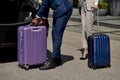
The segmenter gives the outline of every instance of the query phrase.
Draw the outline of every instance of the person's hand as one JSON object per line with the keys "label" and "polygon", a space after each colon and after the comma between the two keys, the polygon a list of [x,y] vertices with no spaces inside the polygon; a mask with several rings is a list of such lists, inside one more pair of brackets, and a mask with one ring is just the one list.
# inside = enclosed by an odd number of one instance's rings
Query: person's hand
{"label": "person's hand", "polygon": [[98,7],[98,5],[94,5],[93,8],[94,11],[97,11]]}
{"label": "person's hand", "polygon": [[35,17],[36,18],[32,19],[31,25],[36,26],[41,25],[39,26],[44,26],[45,24],[45,20]]}
{"label": "person's hand", "polygon": [[37,26],[40,20],[39,18],[35,17],[33,20],[32,18],[31,25],[36,26]]}
{"label": "person's hand", "polygon": [[41,20],[43,19],[39,20],[39,21],[38,25],[43,26],[45,25],[45,20]]}

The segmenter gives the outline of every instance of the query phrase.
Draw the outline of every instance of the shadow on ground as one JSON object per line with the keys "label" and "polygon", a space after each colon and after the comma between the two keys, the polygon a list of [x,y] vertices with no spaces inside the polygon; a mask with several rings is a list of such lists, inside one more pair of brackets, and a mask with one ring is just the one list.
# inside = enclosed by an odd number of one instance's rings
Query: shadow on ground
{"label": "shadow on ground", "polygon": [[[74,59],[73,56],[65,55],[61,55],[61,57],[64,65],[65,61],[66,62],[70,61]],[[28,68],[30,69],[26,69],[22,67],[20,67],[26,70],[30,70],[38,68],[44,64],[39,64],[37,65],[32,65]],[[51,61],[51,53],[48,49],[47,51],[47,57],[48,59],[46,60]]]}
{"label": "shadow on ground", "polygon": [[[74,57],[69,55],[64,55],[62,54],[61,56],[63,64],[66,62],[70,61],[74,59]],[[47,49],[48,58],[51,59],[51,52],[48,50]]]}

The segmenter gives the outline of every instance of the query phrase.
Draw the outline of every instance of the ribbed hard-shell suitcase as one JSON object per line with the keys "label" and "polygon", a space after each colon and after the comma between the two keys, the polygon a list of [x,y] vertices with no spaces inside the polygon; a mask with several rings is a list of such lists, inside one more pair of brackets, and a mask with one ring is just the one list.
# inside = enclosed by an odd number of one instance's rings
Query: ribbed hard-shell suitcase
{"label": "ribbed hard-shell suitcase", "polygon": [[94,34],[88,37],[88,67],[91,68],[95,69],[101,67],[110,67],[111,66],[110,63],[110,40],[108,35],[101,33],[96,33],[98,34]]}
{"label": "ribbed hard-shell suitcase", "polygon": [[24,25],[26,26],[19,26],[18,31],[18,45],[17,43],[18,47],[18,63],[19,67],[23,68],[27,70],[31,67],[30,66],[36,65],[40,65],[46,62],[47,56],[47,40],[46,31],[46,27],[44,26],[35,26],[37,27],[29,25]]}

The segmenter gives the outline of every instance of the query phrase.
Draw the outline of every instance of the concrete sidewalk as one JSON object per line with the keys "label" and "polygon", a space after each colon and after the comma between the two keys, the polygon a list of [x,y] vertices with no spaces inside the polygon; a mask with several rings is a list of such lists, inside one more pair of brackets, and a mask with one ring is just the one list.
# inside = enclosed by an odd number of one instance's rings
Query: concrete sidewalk
{"label": "concrete sidewalk", "polygon": [[[120,28],[120,16],[113,16],[107,15],[105,16],[99,16],[99,22],[101,26],[105,26],[109,27]],[[73,20],[81,21],[81,17],[78,11],[78,9],[73,9],[73,13],[71,17],[72,21]],[[98,20],[96,15],[95,20],[96,22]]]}
{"label": "concrete sidewalk", "polygon": [[[117,28],[120,29],[120,16],[112,16],[109,15],[105,16],[100,16],[100,25],[104,26]],[[96,20],[97,20],[97,19],[96,18]]]}
{"label": "concrete sidewalk", "polygon": [[[83,61],[79,60],[80,56],[81,56],[81,52],[76,49],[82,48],[81,47],[81,43],[82,45],[81,38],[81,34],[76,32],[68,31],[66,30],[64,35],[62,48],[61,49],[62,55],[63,65],[58,67],[54,69],[48,70],[43,71],[38,69],[39,68],[34,68],[27,71],[24,70],[18,67],[18,63],[17,61],[13,62],[4,63],[0,63],[0,80],[119,80],[120,78],[120,63],[119,65],[120,59],[120,53],[119,49],[120,45],[120,41],[112,40],[110,41],[111,45],[111,68],[105,68],[93,70],[94,69],[89,69],[87,65],[87,60]],[[47,46],[49,51],[51,52],[52,50],[52,41],[50,34],[51,36],[51,28],[49,33],[48,40],[48,46]]]}

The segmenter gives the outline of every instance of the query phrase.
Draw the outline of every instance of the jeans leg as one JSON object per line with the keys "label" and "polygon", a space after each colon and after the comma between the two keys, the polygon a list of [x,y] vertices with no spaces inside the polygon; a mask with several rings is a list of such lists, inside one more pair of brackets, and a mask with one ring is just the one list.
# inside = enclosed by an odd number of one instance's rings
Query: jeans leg
{"label": "jeans leg", "polygon": [[56,19],[57,20],[53,20],[54,22],[52,23],[54,23],[52,31],[52,35],[53,45],[53,51],[51,56],[53,57],[51,58],[60,58],[61,56],[61,47],[63,35],[66,25],[72,13],[72,10],[70,10],[70,11],[66,13],[66,14],[61,17]]}

